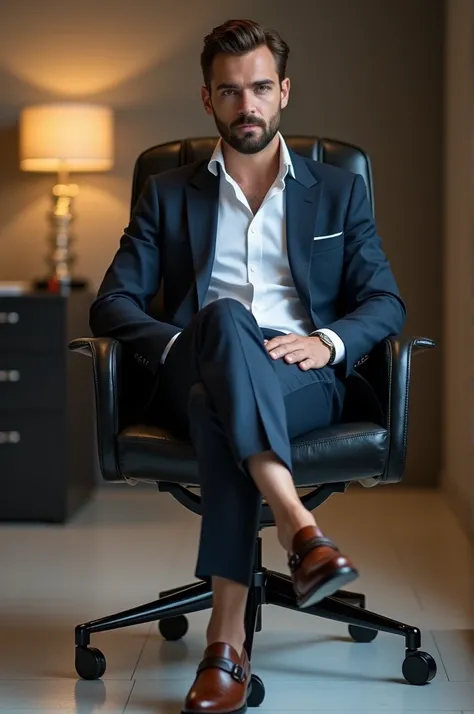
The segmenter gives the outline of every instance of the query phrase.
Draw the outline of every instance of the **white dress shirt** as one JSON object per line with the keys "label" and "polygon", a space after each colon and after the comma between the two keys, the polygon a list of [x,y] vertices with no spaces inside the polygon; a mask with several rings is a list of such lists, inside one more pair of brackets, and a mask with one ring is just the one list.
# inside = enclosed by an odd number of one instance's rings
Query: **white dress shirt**
{"label": "white dress shirt", "polygon": [[[259,326],[306,336],[312,333],[313,325],[300,300],[294,284],[288,261],[286,237],[286,221],[285,182],[287,173],[294,177],[294,170],[289,151],[280,133],[280,171],[254,216],[242,189],[226,171],[220,138],[208,165],[208,170],[217,176],[220,170],[219,200],[215,255],[209,287],[202,307],[216,300],[228,297],[238,300],[253,314]],[[333,341],[336,351],[334,363],[342,361],[345,355],[345,347],[340,337],[331,330],[323,327],[320,331],[326,333]],[[176,333],[166,347],[161,358],[163,364],[174,341],[180,333]]]}

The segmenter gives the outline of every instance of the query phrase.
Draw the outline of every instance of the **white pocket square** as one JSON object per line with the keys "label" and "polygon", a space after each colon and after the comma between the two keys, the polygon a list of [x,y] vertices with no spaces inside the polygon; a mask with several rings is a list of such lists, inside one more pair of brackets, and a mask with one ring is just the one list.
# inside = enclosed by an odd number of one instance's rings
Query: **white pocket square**
{"label": "white pocket square", "polygon": [[312,239],[315,240],[321,240],[330,238],[337,237],[343,234],[343,231],[342,231],[340,232],[339,232],[327,235],[316,236]]}

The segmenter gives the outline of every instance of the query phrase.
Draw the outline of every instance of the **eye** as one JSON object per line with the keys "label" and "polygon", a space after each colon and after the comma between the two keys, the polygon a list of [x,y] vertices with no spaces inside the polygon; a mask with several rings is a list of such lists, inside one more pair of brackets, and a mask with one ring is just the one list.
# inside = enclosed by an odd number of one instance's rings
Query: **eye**
{"label": "eye", "polygon": [[233,89],[227,89],[222,91],[221,96],[230,96],[233,94],[235,94],[235,90]]}
{"label": "eye", "polygon": [[261,93],[265,93],[271,89],[270,85],[260,85],[257,89],[258,92]]}

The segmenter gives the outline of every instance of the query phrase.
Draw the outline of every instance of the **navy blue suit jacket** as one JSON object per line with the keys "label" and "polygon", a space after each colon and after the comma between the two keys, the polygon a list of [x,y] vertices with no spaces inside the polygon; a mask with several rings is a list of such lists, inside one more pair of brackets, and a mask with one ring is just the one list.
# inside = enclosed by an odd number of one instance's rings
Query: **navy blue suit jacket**
{"label": "navy blue suit jacket", "polygon": [[[90,326],[94,336],[112,336],[130,348],[138,362],[153,374],[157,372],[163,350],[173,335],[187,326],[203,304],[210,281],[215,248],[220,179],[209,172],[206,161],[201,161],[149,177],[121,239],[119,248],[107,270],[90,313]],[[344,342],[347,351],[340,376],[348,376],[356,362],[387,336],[400,334],[405,320],[405,307],[376,229],[362,176],[291,153],[296,178],[286,177],[287,247],[290,267],[297,293],[315,328],[327,327],[335,331]],[[164,280],[162,321],[158,321],[146,313],[150,303]],[[315,236],[336,234],[340,236],[314,241]]]}

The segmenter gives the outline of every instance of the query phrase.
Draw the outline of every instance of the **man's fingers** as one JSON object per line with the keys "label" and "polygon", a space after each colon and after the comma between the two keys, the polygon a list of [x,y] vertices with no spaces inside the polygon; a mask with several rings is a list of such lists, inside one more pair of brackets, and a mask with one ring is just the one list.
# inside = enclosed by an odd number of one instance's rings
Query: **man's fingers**
{"label": "man's fingers", "polygon": [[297,345],[298,344],[293,343],[289,344],[281,345],[276,348],[269,351],[270,356],[275,359],[281,358],[291,353],[297,352],[301,352],[302,348]]}
{"label": "man's fingers", "polygon": [[287,335],[280,335],[273,338],[265,341],[266,346],[268,350],[272,350],[277,348],[281,346],[293,343],[301,338],[301,336],[291,333]]}
{"label": "man's fingers", "polygon": [[297,350],[288,352],[283,359],[289,363],[298,363],[307,358],[308,356],[307,350],[303,349],[299,349]]}
{"label": "man's fingers", "polygon": [[[292,333],[291,334],[278,336],[269,340],[265,339],[264,343],[270,357],[275,360],[282,358],[289,364],[297,364],[301,370],[318,369],[326,365],[328,360],[329,350],[318,340],[315,341],[312,337],[306,337]],[[324,354],[322,356],[321,349]]]}

